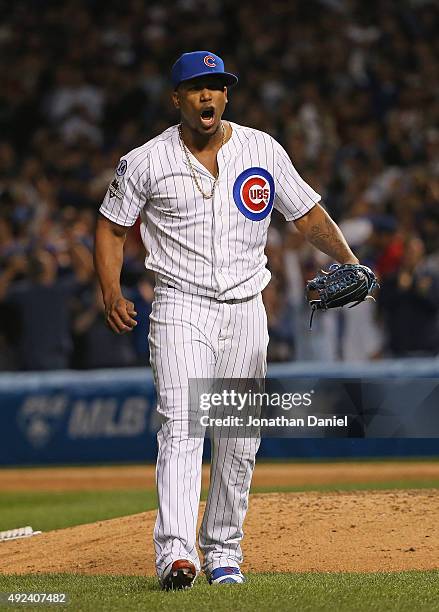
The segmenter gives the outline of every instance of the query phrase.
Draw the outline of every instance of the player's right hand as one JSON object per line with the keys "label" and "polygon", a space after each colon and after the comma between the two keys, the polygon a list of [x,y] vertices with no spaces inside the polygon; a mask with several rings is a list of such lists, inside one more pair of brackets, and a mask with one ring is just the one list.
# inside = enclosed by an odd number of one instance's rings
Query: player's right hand
{"label": "player's right hand", "polygon": [[137,322],[134,317],[138,314],[135,310],[134,305],[131,301],[127,300],[121,295],[105,304],[105,310],[106,322],[113,331],[118,334],[123,334],[132,330],[137,324]]}

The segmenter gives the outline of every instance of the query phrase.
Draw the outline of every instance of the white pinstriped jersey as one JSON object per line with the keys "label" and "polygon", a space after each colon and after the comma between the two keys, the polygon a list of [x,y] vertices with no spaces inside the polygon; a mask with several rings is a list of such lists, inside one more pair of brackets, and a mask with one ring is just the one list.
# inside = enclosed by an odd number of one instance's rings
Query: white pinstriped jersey
{"label": "white pinstriped jersey", "polygon": [[[141,220],[141,235],[147,251],[146,267],[156,273],[161,282],[189,293],[211,297],[222,300],[247,298],[260,292],[270,281],[270,273],[266,267],[267,260],[264,252],[272,207],[280,211],[288,221],[297,219],[307,213],[321,197],[301,178],[284,149],[269,134],[232,123],[232,135],[219,151],[217,157],[219,174],[214,199],[204,199],[196,186],[179,139],[178,126],[172,126],[158,136],[124,156],[117,167],[115,177],[106,194],[99,212],[121,226],[132,226],[140,214]],[[215,177],[189,152],[190,159],[204,192],[210,193]]]}

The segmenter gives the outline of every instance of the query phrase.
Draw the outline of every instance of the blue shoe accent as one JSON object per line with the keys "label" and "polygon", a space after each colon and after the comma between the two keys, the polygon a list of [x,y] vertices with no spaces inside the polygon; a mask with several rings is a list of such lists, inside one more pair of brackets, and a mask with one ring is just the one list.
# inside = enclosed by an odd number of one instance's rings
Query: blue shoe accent
{"label": "blue shoe accent", "polygon": [[222,567],[216,568],[211,572],[209,579],[209,584],[238,584],[243,583],[245,579],[239,568],[235,567]]}

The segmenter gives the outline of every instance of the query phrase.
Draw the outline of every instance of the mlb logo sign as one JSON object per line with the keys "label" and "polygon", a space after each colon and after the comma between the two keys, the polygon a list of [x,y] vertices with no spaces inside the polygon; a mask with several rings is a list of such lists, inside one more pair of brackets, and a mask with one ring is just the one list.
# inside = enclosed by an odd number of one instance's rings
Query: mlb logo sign
{"label": "mlb logo sign", "polygon": [[259,221],[267,217],[272,210],[275,192],[273,176],[264,168],[253,167],[242,172],[236,179],[233,189],[233,195],[235,203],[240,211],[249,219],[253,221]]}

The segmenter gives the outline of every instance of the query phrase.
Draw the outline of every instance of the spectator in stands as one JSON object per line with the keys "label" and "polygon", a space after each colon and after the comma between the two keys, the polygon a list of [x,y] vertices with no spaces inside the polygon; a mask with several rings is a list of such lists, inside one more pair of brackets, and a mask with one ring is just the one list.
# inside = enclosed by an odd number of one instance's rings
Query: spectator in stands
{"label": "spectator in stands", "polygon": [[149,319],[152,309],[152,305],[154,298],[154,281],[150,274],[143,272],[136,284],[127,294],[130,300],[134,303],[137,314],[137,325],[132,332],[137,361],[137,365],[142,366],[149,365],[149,345],[148,341],[149,327]]}
{"label": "spectator in stands", "polygon": [[381,282],[385,283],[387,277],[395,273],[399,266],[404,250],[404,237],[398,230],[398,226],[397,221],[394,217],[386,215],[379,215],[371,217],[373,231],[370,234],[369,238],[364,247],[368,263],[374,268]]}
{"label": "spectator in stands", "polygon": [[419,237],[412,237],[407,240],[401,262],[397,272],[386,279],[380,294],[380,302],[388,335],[388,348],[391,355],[397,357],[420,356],[431,356],[439,354],[439,271],[428,269],[425,258],[425,245]]}
{"label": "spectator in stands", "polygon": [[119,336],[114,334],[105,323],[104,305],[100,288],[96,283],[84,298],[85,305],[77,315],[73,327],[75,336],[77,357],[79,366],[87,369],[100,368],[123,367],[136,365],[136,354],[130,338],[123,335]]}
{"label": "spectator in stands", "polygon": [[267,318],[269,338],[268,353],[267,351],[269,361],[275,362],[280,361],[290,361],[293,357],[293,350],[294,340],[292,334],[292,326],[290,322],[291,314],[291,310],[286,300],[286,294],[283,288],[279,277],[274,277],[266,288],[263,293],[264,304],[267,312]]}
{"label": "spectator in stands", "polygon": [[[68,368],[72,345],[70,326],[70,317],[71,299],[78,284],[75,278],[58,279],[56,261],[51,254],[43,250],[35,250],[27,261],[22,255],[11,259],[0,280],[0,300],[4,300],[9,307],[13,306],[18,318],[18,327],[15,331],[15,338],[19,367],[24,370],[51,370]],[[24,275],[23,280],[12,285],[12,280],[18,275]]]}
{"label": "spectator in stands", "polygon": [[[340,353],[343,360],[350,362],[366,361],[380,356],[383,348],[383,337],[382,326],[378,320],[377,305],[372,299],[363,302],[354,308],[345,308],[339,312],[339,323]],[[377,237],[372,220],[367,216],[368,206],[364,206],[364,201],[359,201],[357,206],[348,211],[346,217],[340,224],[343,232],[351,247],[365,263],[375,269],[377,273],[382,272],[382,267],[377,266],[376,255],[385,251],[389,245],[385,242],[378,246],[381,237]],[[387,231],[383,234],[387,238]],[[374,244],[375,250],[371,249]]]}

